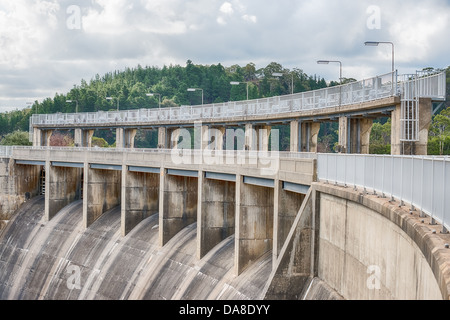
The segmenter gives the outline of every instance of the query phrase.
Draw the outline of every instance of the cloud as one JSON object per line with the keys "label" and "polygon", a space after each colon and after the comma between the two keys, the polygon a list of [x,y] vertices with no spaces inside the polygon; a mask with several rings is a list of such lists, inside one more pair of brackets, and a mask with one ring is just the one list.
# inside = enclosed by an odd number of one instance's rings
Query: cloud
{"label": "cloud", "polygon": [[224,2],[220,8],[220,12],[224,13],[225,14],[233,14],[234,12],[234,10],[232,4],[228,2]]}

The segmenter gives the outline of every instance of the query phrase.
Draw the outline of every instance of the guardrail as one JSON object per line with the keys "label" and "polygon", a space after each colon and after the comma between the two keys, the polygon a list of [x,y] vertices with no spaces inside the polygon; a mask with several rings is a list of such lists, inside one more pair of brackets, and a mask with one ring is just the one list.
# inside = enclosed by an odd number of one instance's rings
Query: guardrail
{"label": "guardrail", "polygon": [[393,96],[397,94],[397,71],[383,75],[343,85],[306,92],[261,99],[194,106],[183,106],[171,108],[116,111],[88,113],[54,114],[41,114],[32,116],[30,128],[35,125],[72,125],[91,124],[89,125],[136,123],[148,122],[179,121],[190,122],[211,119],[225,119],[237,117],[263,115],[271,115],[312,110],[316,110],[372,101]]}
{"label": "guardrail", "polygon": [[9,146],[0,146],[0,158],[7,158],[11,157],[13,147]]}
{"label": "guardrail", "polygon": [[412,210],[420,210],[421,216],[425,214],[431,217],[432,223],[439,222],[443,227],[442,232],[447,234],[450,224],[450,198],[450,157],[412,156],[370,155],[344,154],[318,154],[318,180],[342,185],[363,188],[365,192],[371,192],[380,196],[389,196],[393,200],[397,199],[401,205],[408,203]]}

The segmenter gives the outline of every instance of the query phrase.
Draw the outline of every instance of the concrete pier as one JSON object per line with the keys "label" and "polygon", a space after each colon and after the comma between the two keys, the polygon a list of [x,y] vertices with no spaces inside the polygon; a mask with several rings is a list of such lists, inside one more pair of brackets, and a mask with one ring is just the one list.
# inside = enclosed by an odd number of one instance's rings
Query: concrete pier
{"label": "concrete pier", "polygon": [[160,235],[160,241],[162,246],[166,244],[175,235],[181,230],[191,224],[197,222],[198,183],[198,176],[197,172],[186,172],[170,170],[164,170],[161,176],[161,189],[162,199],[160,202],[159,210],[160,228],[162,228]]}
{"label": "concrete pier", "polygon": [[159,197],[160,177],[160,173],[139,172],[137,168],[130,168],[137,171],[131,171],[125,165],[122,172],[122,199],[121,203],[122,207],[122,222],[121,227],[123,236],[125,236],[142,221],[152,215],[159,212]]}
{"label": "concrete pier", "polygon": [[231,235],[235,233],[236,194],[236,181],[227,181],[208,178],[201,175],[199,182],[199,202],[198,235],[198,255],[200,259],[207,254],[213,247]]}
{"label": "concrete pier", "polygon": [[274,200],[274,192],[273,187],[266,187],[249,184],[244,182],[245,176],[238,175],[236,185],[236,226],[235,243],[236,247],[235,264],[235,273],[240,274],[246,268],[268,251],[272,250],[273,242]]}
{"label": "concrete pier", "polygon": [[51,165],[51,162],[47,162],[45,168],[46,175],[45,184],[46,185],[45,200],[46,204],[45,209],[45,216],[48,221],[54,217],[60,210],[75,200],[81,200],[83,169],[66,167],[55,166]]}
{"label": "concrete pier", "polygon": [[118,168],[110,169],[98,169],[91,168],[93,166],[85,163],[84,170],[84,177],[83,200],[83,210],[84,226],[87,228],[105,212],[119,205],[121,200],[121,186],[122,172]]}

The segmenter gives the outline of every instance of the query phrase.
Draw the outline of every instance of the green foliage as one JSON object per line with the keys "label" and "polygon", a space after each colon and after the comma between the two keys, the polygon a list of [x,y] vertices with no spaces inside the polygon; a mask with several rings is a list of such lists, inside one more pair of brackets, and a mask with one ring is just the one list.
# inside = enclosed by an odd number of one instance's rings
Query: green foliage
{"label": "green foliage", "polygon": [[109,146],[109,145],[105,139],[97,137],[93,137],[92,140],[92,147],[108,148]]}
{"label": "green foliage", "polygon": [[374,122],[372,127],[370,140],[369,151],[370,154],[391,154],[391,147],[390,143],[391,139],[391,120],[390,118],[383,124],[380,122]]}
{"label": "green foliage", "polygon": [[29,133],[24,131],[15,131],[7,135],[0,141],[0,145],[7,146],[28,146],[32,145],[29,141]]}
{"label": "green foliage", "polygon": [[435,115],[430,126],[429,139],[428,153],[432,155],[446,155],[450,154],[450,107],[441,112],[440,114]]}

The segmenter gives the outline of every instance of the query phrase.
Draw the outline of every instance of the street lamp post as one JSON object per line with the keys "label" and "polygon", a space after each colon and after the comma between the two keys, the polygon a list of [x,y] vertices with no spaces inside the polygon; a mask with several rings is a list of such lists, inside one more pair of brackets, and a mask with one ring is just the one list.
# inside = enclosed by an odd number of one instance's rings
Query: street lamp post
{"label": "street lamp post", "polygon": [[67,100],[66,103],[71,103],[76,102],[76,113],[78,113],[78,100]]}
{"label": "street lamp post", "polygon": [[380,44],[390,44],[392,47],[392,72],[396,71],[395,70],[394,52],[394,43],[392,42],[374,41],[366,41],[364,44],[367,46],[378,46]]}
{"label": "street lamp post", "polygon": [[[117,97],[117,111],[119,111],[119,100]],[[115,98],[111,97],[106,97],[106,100],[109,100],[111,101]]]}
{"label": "street lamp post", "polygon": [[324,64],[335,63],[339,63],[340,67],[340,78],[339,76],[340,82],[340,87],[339,104],[339,108],[341,107],[342,101],[342,78],[343,80],[342,73],[342,62],[337,60],[319,60],[318,59],[317,64]]}
{"label": "street lamp post", "polygon": [[[294,94],[294,73],[291,73],[291,94]],[[272,75],[276,77],[282,77],[283,75],[283,73],[273,73]]]}
{"label": "street lamp post", "polygon": [[194,92],[200,90],[202,91],[202,106],[204,103],[204,93],[203,89],[199,88],[188,88],[187,91],[190,92]]}
{"label": "street lamp post", "polygon": [[392,47],[392,55],[391,53],[392,59],[391,57],[392,63],[392,90],[394,93],[394,86],[395,78],[394,80],[395,66],[395,62],[394,58],[395,54],[394,50],[394,44],[393,42],[383,41],[367,41],[363,44],[365,44],[365,46],[377,46],[380,44],[390,44]]}
{"label": "street lamp post", "polygon": [[235,85],[246,84],[247,96],[247,100],[249,100],[249,86],[248,82],[241,82],[234,81],[230,82],[231,85]]}
{"label": "street lamp post", "polygon": [[156,96],[154,95],[158,95],[159,97],[159,110],[161,107],[161,94],[157,93],[147,93],[146,96],[151,97]]}
{"label": "street lamp post", "polygon": [[335,63],[339,63],[340,65],[340,84],[342,84],[342,62],[340,61],[324,60],[319,60],[318,59],[317,64],[324,64]]}

